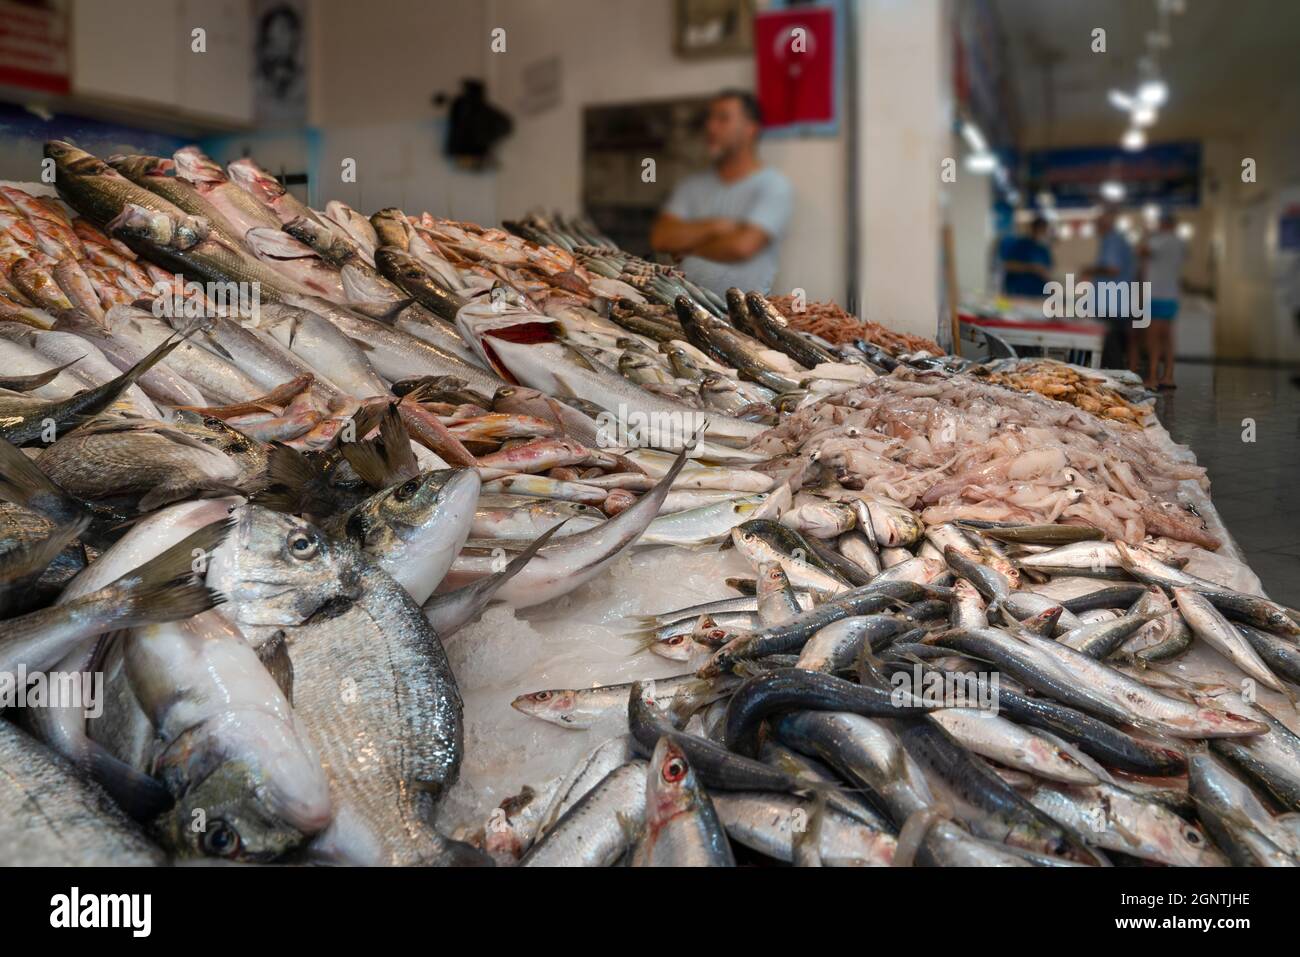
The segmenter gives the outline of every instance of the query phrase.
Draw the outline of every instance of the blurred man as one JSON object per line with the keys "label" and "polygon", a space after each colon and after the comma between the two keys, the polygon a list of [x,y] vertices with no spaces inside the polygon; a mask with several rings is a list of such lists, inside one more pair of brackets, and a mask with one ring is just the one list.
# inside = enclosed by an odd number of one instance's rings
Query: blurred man
{"label": "blurred man", "polygon": [[1033,219],[1026,234],[1019,236],[1008,236],[999,244],[999,257],[1002,269],[1002,291],[1004,295],[1040,299],[1044,297],[1044,285],[1051,277],[1052,255],[1047,243],[1048,223],[1041,215]]}
{"label": "blurred man", "polygon": [[[1106,206],[1097,219],[1098,245],[1098,260],[1086,273],[1088,279],[1098,285],[1105,283],[1131,283],[1137,279],[1136,259],[1132,247],[1124,235],[1117,229],[1115,208]],[[1123,368],[1126,360],[1126,344],[1133,315],[1118,316],[1098,315],[1107,325],[1101,363],[1103,368]],[[1100,290],[1096,290],[1096,301],[1100,304],[1106,302],[1109,297],[1102,295]]]}
{"label": "blurred man", "polygon": [[[1181,288],[1181,275],[1187,254],[1186,245],[1176,234],[1177,221],[1171,211],[1165,210],[1161,216],[1158,229],[1140,249],[1145,281],[1150,283],[1150,325],[1141,331],[1141,346],[1146,352],[1147,364],[1143,380],[1148,388],[1175,389],[1173,322],[1178,313]],[[1129,367],[1140,374],[1137,337],[1132,336],[1129,347]]]}
{"label": "blurred man", "polygon": [[789,181],[778,171],[762,166],[756,153],[761,121],[758,103],[747,91],[724,90],[709,103],[705,132],[711,170],[688,177],[678,184],[653,226],[650,238],[653,249],[679,258],[682,269],[692,281],[720,294],[733,285],[745,291],[768,292],[778,265],[780,244],[792,213],[793,192]]}

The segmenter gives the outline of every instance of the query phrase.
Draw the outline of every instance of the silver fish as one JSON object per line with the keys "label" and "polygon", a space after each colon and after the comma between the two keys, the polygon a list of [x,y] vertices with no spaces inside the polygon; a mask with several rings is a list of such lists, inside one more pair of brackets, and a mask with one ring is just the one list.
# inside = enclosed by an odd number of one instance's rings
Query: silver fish
{"label": "silver fish", "polygon": [[1295,829],[1282,826],[1247,785],[1235,776],[1224,762],[1209,753],[1193,755],[1189,758],[1189,792],[1194,800],[1199,815],[1220,846],[1236,866],[1300,867],[1300,836]]}
{"label": "silver fish", "polygon": [[72,766],[7,720],[0,723],[0,806],[0,866],[148,866],[165,864],[165,856],[99,787],[82,779]]}
{"label": "silver fish", "polygon": [[668,737],[662,737],[655,748],[646,775],[646,808],[644,833],[633,853],[633,866],[658,866],[669,867],[692,866],[729,867],[736,865],[727,836],[710,799],[680,747]]}
{"label": "silver fish", "polygon": [[234,627],[213,612],[182,622],[133,630],[124,641],[123,672],[157,743],[147,766],[165,782],[177,803],[153,825],[178,854],[253,861],[271,861],[325,828],[334,815],[326,777],[297,717],[259,657]]}
{"label": "silver fish", "polygon": [[563,814],[548,831],[520,860],[520,866],[578,866],[601,867],[613,865],[632,848],[644,823],[648,766],[645,761],[631,761],[614,769]]}

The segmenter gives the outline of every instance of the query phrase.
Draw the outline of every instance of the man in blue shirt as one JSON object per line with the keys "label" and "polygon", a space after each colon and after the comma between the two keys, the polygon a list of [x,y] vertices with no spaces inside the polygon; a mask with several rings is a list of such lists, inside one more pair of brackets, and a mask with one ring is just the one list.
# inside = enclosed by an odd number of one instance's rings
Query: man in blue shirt
{"label": "man in blue shirt", "polygon": [[[1114,207],[1104,207],[1096,223],[1099,241],[1097,262],[1088,270],[1087,278],[1095,284],[1110,283],[1131,283],[1137,280],[1137,261],[1133,248],[1127,239],[1116,227],[1116,217]],[[1106,322],[1107,332],[1103,347],[1102,368],[1126,368],[1127,338],[1131,333],[1130,326],[1133,316],[1114,316],[1098,315]],[[1100,306],[1110,298],[1100,294],[1100,290],[1095,289],[1095,300]]]}
{"label": "man in blue shirt", "polygon": [[756,153],[761,119],[758,105],[751,93],[727,89],[711,101],[704,131],[712,170],[690,176],[678,184],[650,232],[651,247],[679,258],[682,269],[691,280],[721,295],[732,285],[747,291],[768,292],[777,269],[780,245],[793,209],[793,190],[787,178],[775,169],[762,166]]}
{"label": "man in blue shirt", "polygon": [[1002,269],[1002,293],[1008,296],[1040,299],[1044,297],[1044,286],[1051,276],[1052,254],[1046,242],[1048,224],[1045,218],[1035,217],[1031,224],[1027,235],[1005,237],[999,245],[999,257]]}

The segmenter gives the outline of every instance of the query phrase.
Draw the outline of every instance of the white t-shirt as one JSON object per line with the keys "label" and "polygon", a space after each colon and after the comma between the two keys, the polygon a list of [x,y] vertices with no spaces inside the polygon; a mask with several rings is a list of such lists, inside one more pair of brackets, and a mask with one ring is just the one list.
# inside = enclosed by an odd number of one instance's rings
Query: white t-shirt
{"label": "white t-shirt", "polygon": [[712,170],[691,176],[679,183],[665,207],[666,212],[686,220],[716,218],[724,218],[758,227],[768,235],[770,242],[750,260],[732,263],[721,263],[687,255],[680,264],[689,279],[721,295],[732,285],[747,291],[768,292],[778,266],[780,245],[787,228],[793,207],[793,190],[785,176],[775,169],[765,167],[736,182],[726,184]]}
{"label": "white t-shirt", "polygon": [[1173,232],[1156,232],[1147,241],[1148,256],[1146,263],[1146,281],[1151,282],[1150,293],[1152,299],[1178,300],[1180,291],[1180,278],[1186,258],[1186,244]]}

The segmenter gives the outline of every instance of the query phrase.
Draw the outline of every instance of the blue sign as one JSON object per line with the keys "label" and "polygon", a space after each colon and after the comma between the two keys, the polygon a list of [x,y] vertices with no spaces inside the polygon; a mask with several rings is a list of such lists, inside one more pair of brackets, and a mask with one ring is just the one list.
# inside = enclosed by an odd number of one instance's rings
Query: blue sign
{"label": "blue sign", "polygon": [[1127,151],[1117,147],[1078,148],[1034,151],[1026,154],[1027,188],[1031,196],[1045,190],[1053,193],[1058,207],[1085,207],[1105,202],[1100,191],[1102,182],[1113,181],[1123,185],[1125,192],[1123,203],[1128,206],[1154,203],[1164,206],[1194,207],[1198,205],[1201,170],[1201,144],[1189,141],[1154,145],[1139,151]]}

